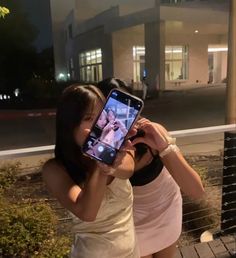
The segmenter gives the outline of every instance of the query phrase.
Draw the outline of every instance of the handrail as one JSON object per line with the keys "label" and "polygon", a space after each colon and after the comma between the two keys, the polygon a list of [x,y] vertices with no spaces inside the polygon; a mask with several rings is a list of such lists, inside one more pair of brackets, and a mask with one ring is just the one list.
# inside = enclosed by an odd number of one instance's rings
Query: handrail
{"label": "handrail", "polygon": [[24,148],[9,150],[0,151],[0,160],[2,159],[6,159],[12,157],[23,157],[29,155],[35,155],[51,153],[54,149],[55,145],[45,145],[47,146],[42,146],[34,147]]}
{"label": "handrail", "polygon": [[[183,137],[201,135],[213,133],[217,133],[231,131],[236,131],[236,124],[230,124],[228,125],[223,125],[207,127],[198,128],[172,131],[169,132],[171,136],[176,137]],[[52,153],[54,149],[55,145],[45,145],[47,146],[43,146],[24,148],[10,150],[6,150],[0,151],[0,160],[15,157],[23,157],[29,155],[35,155]]]}
{"label": "handrail", "polygon": [[208,134],[225,132],[230,131],[236,131],[236,124],[230,124],[228,125],[223,125],[207,127],[190,129],[173,131],[169,132],[173,137],[185,137],[190,136],[203,135]]}

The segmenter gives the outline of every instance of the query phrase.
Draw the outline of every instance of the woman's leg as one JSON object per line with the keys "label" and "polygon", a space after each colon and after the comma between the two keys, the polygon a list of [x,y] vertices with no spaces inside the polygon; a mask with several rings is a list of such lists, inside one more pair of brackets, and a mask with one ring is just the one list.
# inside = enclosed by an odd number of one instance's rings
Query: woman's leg
{"label": "woman's leg", "polygon": [[153,255],[153,258],[173,258],[175,254],[176,250],[176,243],[175,243],[170,246],[158,252]]}

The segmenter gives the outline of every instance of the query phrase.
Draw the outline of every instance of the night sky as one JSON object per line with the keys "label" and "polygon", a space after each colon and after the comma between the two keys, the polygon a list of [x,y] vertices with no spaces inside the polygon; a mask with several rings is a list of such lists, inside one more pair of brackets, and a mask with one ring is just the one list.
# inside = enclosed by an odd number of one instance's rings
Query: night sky
{"label": "night sky", "polygon": [[[36,26],[39,31],[38,37],[35,42],[35,45],[38,51],[39,52],[45,48],[52,46],[52,28],[51,23],[50,4],[51,2],[53,21],[63,21],[68,13],[75,7],[75,0],[18,0],[21,4],[23,9],[29,16],[29,18],[33,25]],[[109,8],[112,6],[120,4],[125,3],[127,4],[127,0],[100,0],[102,1],[94,0],[81,0],[77,2],[78,6],[77,7],[88,15],[93,9],[93,15]],[[143,0],[129,0],[128,3],[132,5],[134,1],[136,5],[141,2],[143,5]],[[155,0],[147,0],[152,2]],[[82,16],[86,16],[83,12]]]}
{"label": "night sky", "polygon": [[48,0],[40,0],[35,1],[29,0],[18,0],[21,5],[22,5],[22,9],[29,17],[29,19],[35,27],[37,27],[38,31],[39,31],[37,39],[35,41],[35,45],[37,49],[38,53],[39,52],[45,48],[52,46],[52,29],[51,25],[50,8],[50,1]]}

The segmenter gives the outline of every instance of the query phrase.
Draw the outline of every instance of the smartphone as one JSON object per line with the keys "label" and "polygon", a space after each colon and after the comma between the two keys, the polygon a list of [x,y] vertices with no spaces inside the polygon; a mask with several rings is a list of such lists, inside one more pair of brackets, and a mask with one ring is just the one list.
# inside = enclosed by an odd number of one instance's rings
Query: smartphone
{"label": "smartphone", "polygon": [[106,164],[111,165],[114,161],[118,152],[122,145],[130,129],[138,117],[142,110],[144,104],[142,100],[130,94],[124,92],[117,89],[113,89],[109,94],[103,108],[98,116],[91,129],[90,133],[86,139],[82,147],[83,154],[100,161]]}

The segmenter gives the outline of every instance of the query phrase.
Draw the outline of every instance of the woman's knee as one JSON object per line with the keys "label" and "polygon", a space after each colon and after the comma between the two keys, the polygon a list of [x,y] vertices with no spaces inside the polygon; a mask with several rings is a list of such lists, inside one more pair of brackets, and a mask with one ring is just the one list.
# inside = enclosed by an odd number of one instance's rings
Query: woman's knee
{"label": "woman's knee", "polygon": [[154,254],[153,253],[153,258],[173,258],[175,254],[176,250],[176,243],[175,243],[170,246]]}

